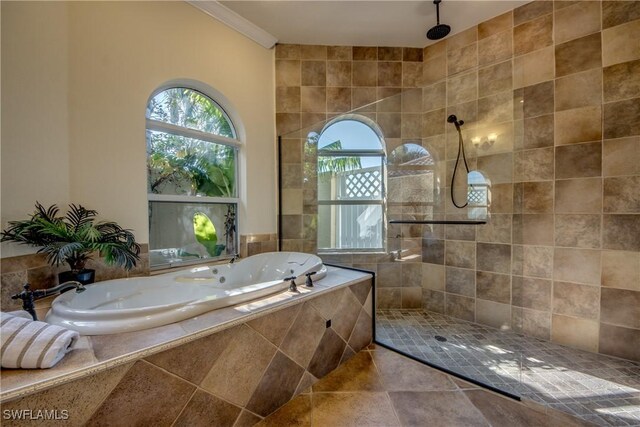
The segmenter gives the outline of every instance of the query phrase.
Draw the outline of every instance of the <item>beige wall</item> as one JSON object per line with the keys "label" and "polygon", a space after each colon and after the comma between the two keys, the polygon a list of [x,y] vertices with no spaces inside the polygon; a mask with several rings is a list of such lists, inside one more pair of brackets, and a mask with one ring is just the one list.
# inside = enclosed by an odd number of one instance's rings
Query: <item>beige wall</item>
{"label": "beige wall", "polygon": [[[273,52],[262,47],[187,4],[180,2],[77,2],[73,3],[2,3],[3,75],[2,114],[2,224],[31,212],[35,200],[63,205],[69,202],[80,203],[99,211],[102,216],[134,230],[140,242],[148,242],[145,161],[145,107],[150,94],[158,87],[172,81],[197,81],[221,94],[223,106],[235,112],[242,121],[240,133],[246,145],[241,160],[241,196],[244,202],[239,217],[241,234],[275,232],[274,104]],[[3,256],[12,256],[16,251],[4,250]],[[30,117],[39,118],[32,124]]]}

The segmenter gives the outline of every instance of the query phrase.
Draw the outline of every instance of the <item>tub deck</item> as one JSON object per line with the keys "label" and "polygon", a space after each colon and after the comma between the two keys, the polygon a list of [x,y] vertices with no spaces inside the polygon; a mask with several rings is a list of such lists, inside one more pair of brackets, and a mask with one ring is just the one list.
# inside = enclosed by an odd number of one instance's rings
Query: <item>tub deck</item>
{"label": "tub deck", "polygon": [[140,331],[100,336],[82,336],[76,349],[70,353],[54,368],[41,370],[1,369],[0,374],[1,389],[0,394],[0,403],[13,400],[107,370],[190,342],[279,310],[357,283],[371,280],[371,274],[334,267],[328,267],[327,275],[312,288],[298,286],[299,293],[285,292],[234,306],[219,309],[188,319],[176,323]]}

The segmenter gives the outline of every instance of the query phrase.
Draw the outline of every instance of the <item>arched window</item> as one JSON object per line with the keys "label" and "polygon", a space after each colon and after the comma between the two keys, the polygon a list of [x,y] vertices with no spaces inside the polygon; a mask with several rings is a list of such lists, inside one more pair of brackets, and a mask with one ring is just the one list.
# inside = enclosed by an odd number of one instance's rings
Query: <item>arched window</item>
{"label": "arched window", "polygon": [[172,87],[158,92],[151,97],[147,106],[146,123],[150,262],[152,267],[167,267],[235,254],[237,249],[236,214],[239,200],[237,194],[238,151],[240,146],[233,123],[223,109],[210,97],[195,89],[184,87]]}
{"label": "arched window", "polygon": [[469,208],[468,215],[470,219],[487,219],[491,201],[490,180],[484,176],[481,172],[473,170],[469,172],[467,176],[468,190],[468,206]]}
{"label": "arched window", "polygon": [[318,207],[318,250],[376,251],[384,249],[385,223],[385,176],[384,169],[385,151],[383,139],[377,126],[370,120],[362,116],[350,115],[341,117],[331,122],[317,135]]}

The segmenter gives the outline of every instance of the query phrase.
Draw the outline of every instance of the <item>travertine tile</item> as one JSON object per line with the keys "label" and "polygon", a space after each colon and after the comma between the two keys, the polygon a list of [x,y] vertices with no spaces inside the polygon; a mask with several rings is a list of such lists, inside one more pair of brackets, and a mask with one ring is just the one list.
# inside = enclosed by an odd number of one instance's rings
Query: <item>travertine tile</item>
{"label": "travertine tile", "polygon": [[201,390],[197,390],[191,398],[173,425],[182,427],[211,425],[233,427],[241,411],[241,408],[224,401],[212,395]]}
{"label": "travertine tile", "polygon": [[603,129],[604,139],[611,139],[639,135],[640,133],[640,98],[633,99],[609,103],[604,104],[604,112],[603,116],[604,124]]}
{"label": "travertine tile", "polygon": [[359,62],[354,62],[352,65],[352,82],[353,86],[367,86],[371,87],[377,85],[377,63],[368,61],[363,61]]}
{"label": "travertine tile", "polygon": [[501,273],[510,273],[511,251],[511,246],[509,245],[485,243],[478,242],[477,245],[476,255],[477,259],[477,270]]}
{"label": "travertine tile", "polygon": [[553,245],[554,238],[553,237],[554,232],[553,215],[547,214],[525,214],[521,215],[513,215],[513,226],[512,242],[515,244],[540,245],[548,246]]}
{"label": "travertine tile", "polygon": [[445,314],[452,317],[470,321],[475,321],[475,299],[473,298],[447,293],[445,296]]}
{"label": "travertine tile", "polygon": [[402,61],[402,53],[403,49],[400,47],[378,47],[378,61]]}
{"label": "travertine tile", "polygon": [[[476,232],[476,239],[478,242],[497,243],[511,243],[512,218],[510,214],[503,214],[493,213],[486,224],[478,226]],[[492,190],[492,197],[497,197],[497,196]],[[495,208],[490,210],[495,212]]]}
{"label": "travertine tile", "polygon": [[359,315],[361,308],[361,306],[359,302],[352,292],[345,292],[336,307],[335,313],[332,319],[332,328],[346,341],[348,341]]}
{"label": "travertine tile", "polygon": [[590,177],[601,176],[602,154],[602,142],[594,142],[588,143],[569,145],[556,147],[555,160],[556,179]]}
{"label": "travertine tile", "polygon": [[454,426],[485,426],[489,425],[479,411],[472,405],[468,405],[466,399],[461,391],[439,392],[416,392],[405,391],[401,392],[390,392],[389,394],[402,425],[407,426],[427,425]]}
{"label": "travertine tile", "polygon": [[352,64],[350,61],[328,61],[326,67],[326,86],[344,87],[351,86],[351,82]]}
{"label": "travertine tile", "polygon": [[609,213],[640,213],[640,193],[637,188],[640,188],[640,176],[630,176],[626,177],[604,178],[604,197],[603,202],[604,208],[604,212]]}
{"label": "travertine tile", "polygon": [[555,183],[555,213],[600,213],[602,210],[602,178],[584,178],[580,179],[557,180]]}
{"label": "travertine tile", "polygon": [[562,145],[593,141],[599,141],[602,137],[602,107],[598,105],[556,112],[555,117],[555,145]]}
{"label": "travertine tile", "polygon": [[573,74],[555,80],[555,110],[559,111],[595,105],[600,105],[602,102],[602,70],[599,68]]}
{"label": "travertine tile", "polygon": [[430,290],[428,289],[423,289],[423,308],[426,310],[438,313],[444,314],[445,310],[445,293],[443,292]]}
{"label": "travertine tile", "polygon": [[[510,91],[512,87],[512,61],[508,60],[494,65],[479,69],[478,74],[478,96],[482,97],[495,94],[504,91]],[[553,97],[553,92],[550,93]]]}
{"label": "travertine tile", "polygon": [[595,320],[599,319],[600,307],[600,288],[596,286],[575,284],[575,283],[555,281],[553,285],[553,313]]}
{"label": "travertine tile", "polygon": [[603,30],[602,33],[602,63],[605,67],[615,64],[640,59],[640,46],[636,43],[631,43],[630,40],[636,40],[640,39],[640,19],[638,19],[627,23]]}
{"label": "travertine tile", "polygon": [[599,346],[599,352],[631,360],[640,360],[640,347],[638,344],[640,341],[640,329],[636,329],[628,328],[600,323]]}
{"label": "travertine tile", "polygon": [[552,341],[558,343],[588,351],[596,352],[598,348],[598,339],[599,325],[597,321],[590,320],[554,314],[552,316]]}
{"label": "travertine tile", "polygon": [[512,120],[513,116],[513,98],[511,92],[501,92],[501,93],[478,99],[478,120],[482,122],[491,124],[504,122]]}
{"label": "travertine tile", "polygon": [[511,286],[511,279],[509,275],[477,271],[476,274],[476,294],[477,298],[507,304],[511,303],[511,294],[510,290]]}
{"label": "travertine tile", "polygon": [[431,84],[446,78],[447,68],[446,57],[447,56],[443,55],[430,60],[425,61],[423,64],[423,84]]}
{"label": "travertine tile", "polygon": [[373,337],[371,313],[371,296],[370,296],[362,309],[348,342],[349,347],[357,351],[361,350],[371,343]]}
{"label": "travertine tile", "polygon": [[627,22],[640,19],[640,5],[634,1],[602,1],[602,25],[604,29],[620,25]]}
{"label": "travertine tile", "polygon": [[276,87],[281,86],[300,86],[301,82],[301,64],[299,60],[276,60]]}
{"label": "travertine tile", "polygon": [[253,394],[259,382],[261,377],[277,350],[274,346],[254,330],[243,324],[234,332],[234,338],[221,355],[201,383],[202,388],[225,400],[240,406],[245,406]]}
{"label": "travertine tile", "polygon": [[601,27],[600,2],[592,1],[582,1],[568,7],[556,10],[554,16],[554,43],[559,44],[583,36],[600,31]]}
{"label": "travertine tile", "polygon": [[338,112],[346,112],[352,109],[351,103],[352,95],[350,87],[327,87],[326,90],[326,111],[335,113]]}
{"label": "travertine tile", "polygon": [[640,251],[640,239],[637,238],[640,236],[640,215],[625,214],[613,215],[605,214],[603,218],[603,248],[606,249]]}
{"label": "travertine tile", "polygon": [[511,183],[513,180],[513,157],[512,153],[501,153],[497,154],[489,155],[478,158],[477,170],[483,173],[484,176],[490,180],[492,184],[496,184]]}
{"label": "travertine tile", "polygon": [[[65,422],[71,425],[84,425],[122,379],[133,364],[129,363],[100,373],[37,393],[33,394],[21,399],[2,403],[2,411],[17,411],[32,410],[34,415],[39,411],[67,410],[69,417]],[[12,420],[4,418],[3,425],[8,426],[43,425],[43,420],[35,420],[31,423],[27,420]],[[48,425],[55,425],[54,421]]]}
{"label": "travertine tile", "polygon": [[445,243],[444,240],[432,239],[422,239],[422,261],[426,263],[439,264],[444,264]]}
{"label": "travertine tile", "polygon": [[448,51],[456,50],[473,43],[477,41],[478,37],[477,26],[475,26],[468,29],[458,33],[450,37],[446,41],[446,47]]}
{"label": "travertine tile", "polygon": [[338,366],[345,347],[347,344],[339,335],[334,332],[332,328],[325,329],[325,331],[308,366],[308,371],[316,377],[321,378],[330,372]]}
{"label": "travertine tile", "polygon": [[503,31],[509,30],[510,31],[512,30],[513,22],[513,15],[512,11],[510,11],[484,22],[478,24],[478,39],[481,40]]}
{"label": "travertine tile", "polygon": [[234,334],[239,328],[231,328],[180,346],[151,356],[146,358],[147,361],[172,373],[194,384],[200,384],[211,368],[233,339]]}
{"label": "travertine tile", "polygon": [[301,304],[283,309],[247,322],[247,325],[254,329],[276,346],[280,346],[285,336],[292,324],[302,306]]}
{"label": "travertine tile", "polygon": [[311,423],[312,405],[311,400],[312,398],[310,394],[301,394],[290,401],[268,417],[261,421],[257,424],[253,423],[248,425],[256,425],[256,427],[279,427],[285,425],[301,427],[311,427]]}
{"label": "travertine tile", "polygon": [[555,242],[556,246],[600,249],[601,243],[600,234],[601,228],[601,215],[597,214],[555,214]]}
{"label": "travertine tile", "polygon": [[513,53],[513,41],[512,30],[510,29],[494,34],[481,40],[477,43],[478,57],[478,65],[484,65],[494,63],[511,57]]}
{"label": "travertine tile", "polygon": [[513,10],[513,19],[514,25],[518,25],[531,20],[550,13],[553,11],[553,3],[545,0],[539,1],[533,1],[522,6],[518,7]]}
{"label": "travertine tile", "polygon": [[551,294],[552,284],[551,280],[513,276],[512,279],[512,297],[511,304],[518,307],[530,308],[535,310],[548,311],[551,307]]}
{"label": "travertine tile", "polygon": [[[448,41],[451,39],[445,39],[425,47],[423,50],[423,57],[424,61],[431,60],[439,57],[446,56]],[[473,42],[473,40],[470,42],[469,43]]]}
{"label": "travertine tile", "polygon": [[388,263],[378,263],[378,274],[377,278],[378,282],[378,286],[385,287],[398,287],[402,286],[401,280],[402,278],[402,265],[397,262],[392,262]]}
{"label": "travertine tile", "polygon": [[402,62],[377,62],[377,86],[399,87],[402,86]]}
{"label": "travertine tile", "polygon": [[404,47],[402,50],[402,60],[406,62],[423,62],[423,49],[417,48]]}
{"label": "travertine tile", "polygon": [[606,67],[602,70],[603,74],[603,85],[604,89],[603,93],[605,102],[617,101],[632,98],[636,98],[640,97],[640,60],[634,60]]}
{"label": "travertine tile", "polygon": [[584,249],[555,248],[554,255],[554,269],[553,276],[554,280],[575,282],[580,283],[600,285],[600,252],[596,250]]}
{"label": "travertine tile", "polygon": [[506,304],[480,299],[476,299],[476,322],[499,329],[510,329],[511,325],[511,308],[510,304]]}
{"label": "travertine tile", "polygon": [[326,86],[326,61],[301,61],[301,86]]}
{"label": "travertine tile", "polygon": [[401,308],[401,288],[381,288],[377,290],[377,297],[376,301],[378,309],[386,309]]}
{"label": "travertine tile", "polygon": [[617,289],[605,287],[602,288],[601,309],[600,321],[604,323],[632,328],[640,329],[640,292],[626,289]]}
{"label": "travertine tile", "polygon": [[374,61],[378,59],[377,54],[378,56],[378,50],[376,47],[364,46],[352,46],[352,57],[353,61]]}
{"label": "travertine tile", "polygon": [[369,393],[355,392],[347,392],[343,393],[319,393],[313,396],[313,401],[312,417],[314,425],[328,426],[337,425],[348,427],[356,427],[364,425],[395,426],[400,426],[390,401],[386,393],[380,392]]}
{"label": "travertine tile", "polygon": [[473,270],[453,267],[446,267],[445,277],[445,288],[446,292],[473,297],[475,296],[475,274]]}
{"label": "travertine tile", "polygon": [[516,22],[513,32],[514,55],[518,56],[547,47],[553,44],[553,16],[549,14],[518,25]]}
{"label": "travertine tile", "polygon": [[300,45],[300,51],[301,59],[308,59],[327,60],[327,46],[321,45]]}
{"label": "travertine tile", "polygon": [[444,266],[435,264],[427,263],[422,263],[422,287],[426,289],[437,290],[444,290],[445,282],[445,270]]}
{"label": "travertine tile", "polygon": [[523,117],[534,117],[543,115],[553,113],[554,109],[554,84],[552,80],[545,82],[530,86],[524,87],[522,96],[523,106]]}
{"label": "travertine tile", "polygon": [[195,390],[195,386],[187,382],[169,374],[154,366],[144,361],[138,361],[128,371],[120,382],[88,421],[86,425],[93,426],[105,425],[122,426],[127,426],[134,420],[141,425],[163,425],[172,424]]}
{"label": "travertine tile", "polygon": [[640,291],[640,253],[636,252],[620,251],[602,251],[602,286],[616,288]]}
{"label": "travertine tile", "polygon": [[532,85],[553,79],[555,75],[554,64],[554,47],[551,46],[514,58],[513,81],[514,89]]}
{"label": "travertine tile", "polygon": [[551,278],[553,273],[553,248],[541,246],[533,246],[525,245],[523,248],[522,273],[524,276],[544,278]]}
{"label": "travertine tile", "polygon": [[306,367],[311,359],[315,350],[323,335],[325,330],[325,321],[312,306],[311,303],[305,303],[293,323],[293,327],[288,332],[280,348],[283,352],[303,367]]}
{"label": "travertine tile", "polygon": [[454,390],[457,388],[450,379],[450,377],[432,368],[409,359],[396,353],[386,350],[372,351],[374,362],[378,369],[381,380],[385,390],[392,391],[420,391],[443,390]]}
{"label": "travertine tile", "polygon": [[266,416],[273,412],[292,398],[299,382],[304,372],[304,368],[298,365],[282,353],[278,351],[264,373],[251,398],[245,407],[252,412],[262,416]]}
{"label": "travertine tile", "polygon": [[475,242],[455,241],[450,240],[445,243],[445,264],[449,266],[468,268],[475,268]]}
{"label": "travertine tile", "polygon": [[284,44],[276,44],[275,55],[276,59],[300,59],[300,45]]}
{"label": "travertine tile", "polygon": [[447,51],[447,73],[449,76],[472,68],[477,66],[478,62],[478,43],[473,43],[457,49]]}
{"label": "travertine tile", "polygon": [[296,113],[300,111],[300,87],[288,87],[285,86],[281,87],[276,87],[276,112],[280,113],[281,112],[287,113],[288,112],[292,113]]}
{"label": "travertine tile", "polygon": [[348,61],[352,60],[352,46],[327,46],[327,60],[341,60]]}
{"label": "travertine tile", "polygon": [[552,147],[521,151],[514,153],[514,181],[518,182],[525,181],[539,181],[548,180],[553,177],[554,165],[554,151]]}
{"label": "travertine tile", "polygon": [[551,324],[551,315],[549,312],[529,309],[512,306],[512,328],[514,332],[532,336],[540,339],[549,340],[550,338]]}
{"label": "travertine tile", "polygon": [[453,105],[477,99],[477,74],[476,70],[471,72],[455,76],[451,78],[447,79],[447,101],[448,105]]}
{"label": "travertine tile", "polygon": [[601,52],[602,50],[600,33],[595,33],[590,35],[567,42],[555,46],[555,63],[556,77],[559,77],[588,70],[593,68],[597,68],[602,66]]}
{"label": "travertine tile", "polygon": [[446,107],[446,82],[440,82],[425,87],[423,90],[423,111],[427,112],[430,111]]}
{"label": "travertine tile", "polygon": [[522,213],[553,213],[553,182],[549,181],[543,182],[523,182],[523,194]]}

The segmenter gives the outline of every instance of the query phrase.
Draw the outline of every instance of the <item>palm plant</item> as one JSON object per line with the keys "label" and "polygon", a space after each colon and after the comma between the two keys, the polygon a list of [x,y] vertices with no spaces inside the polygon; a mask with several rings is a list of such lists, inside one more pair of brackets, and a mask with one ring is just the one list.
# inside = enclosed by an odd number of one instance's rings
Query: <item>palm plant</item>
{"label": "palm plant", "polygon": [[38,253],[46,254],[48,262],[53,265],[58,265],[64,262],[68,263],[74,274],[84,270],[85,265],[95,252],[99,252],[105,258],[105,262],[109,265],[117,265],[129,270],[133,268],[139,259],[140,247],[135,241],[134,235],[130,230],[124,229],[114,222],[103,221],[95,222],[97,211],[87,209],[80,205],[70,204],[69,210],[64,217],[58,216],[59,210],[56,205],[46,208],[36,201],[35,211],[30,218],[26,220],[9,222],[9,227],[0,234],[0,241],[14,242],[39,247]]}

